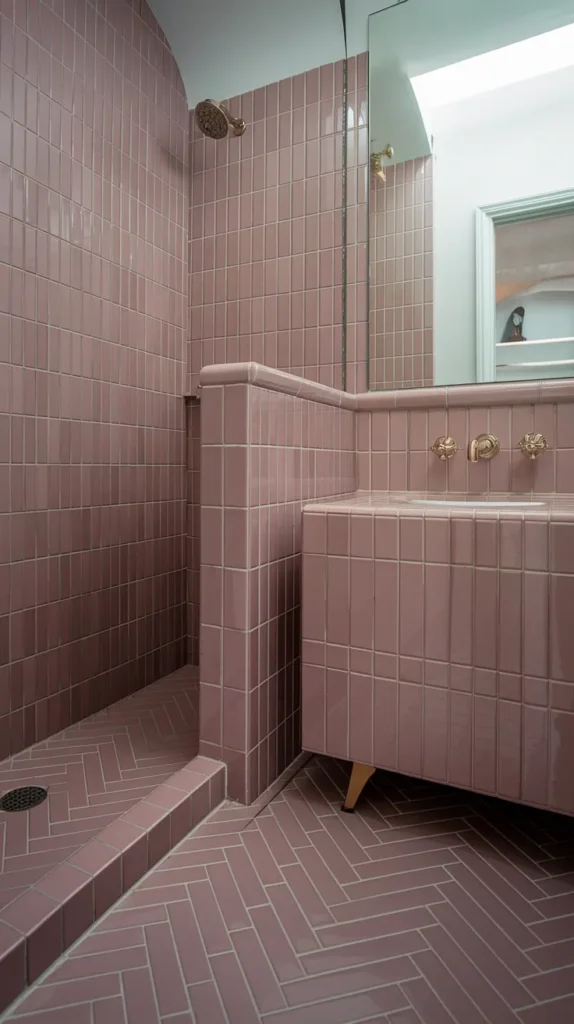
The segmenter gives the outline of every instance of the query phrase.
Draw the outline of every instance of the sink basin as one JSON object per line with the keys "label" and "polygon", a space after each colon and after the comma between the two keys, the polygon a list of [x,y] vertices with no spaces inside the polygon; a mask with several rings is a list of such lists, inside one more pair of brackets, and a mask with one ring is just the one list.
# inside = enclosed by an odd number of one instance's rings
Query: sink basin
{"label": "sink basin", "polygon": [[546,503],[542,501],[520,500],[475,500],[429,499],[425,498],[423,499],[408,499],[409,504],[428,506],[438,506],[451,507],[456,506],[470,508],[521,508],[544,507]]}

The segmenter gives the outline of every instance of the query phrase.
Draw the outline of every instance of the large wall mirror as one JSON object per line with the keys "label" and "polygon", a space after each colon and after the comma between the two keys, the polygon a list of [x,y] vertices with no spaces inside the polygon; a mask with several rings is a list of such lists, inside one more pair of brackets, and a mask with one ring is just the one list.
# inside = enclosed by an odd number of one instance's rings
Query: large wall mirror
{"label": "large wall mirror", "polygon": [[370,153],[369,224],[370,307],[368,377],[372,390],[574,376],[574,3],[570,0],[427,0],[403,0],[369,18],[369,119]]}

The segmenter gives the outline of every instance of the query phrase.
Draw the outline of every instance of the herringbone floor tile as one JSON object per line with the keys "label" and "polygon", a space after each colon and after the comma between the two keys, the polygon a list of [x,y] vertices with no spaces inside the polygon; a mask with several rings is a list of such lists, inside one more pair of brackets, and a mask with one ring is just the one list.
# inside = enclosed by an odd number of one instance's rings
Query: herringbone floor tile
{"label": "herringbone floor tile", "polygon": [[348,770],[334,761],[314,758],[270,801],[249,809],[227,804],[206,820],[105,916],[5,1018],[25,1024],[253,1024],[375,1024],[570,1024],[574,1019],[574,821],[386,773],[378,772],[353,816],[339,811]]}
{"label": "herringbone floor tile", "polygon": [[187,666],[118,703],[11,758],[0,763],[0,792],[29,784],[48,788],[48,800],[24,814],[7,814],[0,811],[0,913],[18,897],[190,761],[198,750],[198,697],[197,669]]}

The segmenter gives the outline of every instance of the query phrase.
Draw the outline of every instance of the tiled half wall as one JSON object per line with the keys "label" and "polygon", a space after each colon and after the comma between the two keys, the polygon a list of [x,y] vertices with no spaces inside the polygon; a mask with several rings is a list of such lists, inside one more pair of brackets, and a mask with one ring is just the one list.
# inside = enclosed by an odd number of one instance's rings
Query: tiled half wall
{"label": "tiled half wall", "polygon": [[348,397],[332,389],[309,385],[306,397],[304,380],[251,364],[204,369],[201,379],[201,505],[200,753],[228,763],[228,794],[233,798],[249,804],[269,785],[300,750],[300,598],[301,506],[311,499],[351,492],[356,487],[354,411],[339,404]]}
{"label": "tiled half wall", "polygon": [[48,0],[2,0],[0,7],[0,759],[52,734],[179,666],[184,659],[184,412],[182,399],[187,319],[188,108],[179,72],[157,23],[144,0],[52,2]]}

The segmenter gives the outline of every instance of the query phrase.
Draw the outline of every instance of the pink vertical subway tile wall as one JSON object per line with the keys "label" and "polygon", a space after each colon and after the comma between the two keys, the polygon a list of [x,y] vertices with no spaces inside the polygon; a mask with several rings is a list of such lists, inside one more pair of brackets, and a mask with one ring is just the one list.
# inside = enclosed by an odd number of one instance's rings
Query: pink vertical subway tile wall
{"label": "pink vertical subway tile wall", "polygon": [[269,785],[300,750],[300,568],[302,504],[310,499],[352,492],[355,486],[354,411],[243,382],[220,386],[203,386],[201,402],[201,518],[200,753],[227,762],[229,796],[250,803]]}
{"label": "pink vertical subway tile wall", "polygon": [[384,495],[378,499],[358,496],[350,500],[306,509],[303,515],[303,748],[573,814],[572,753],[574,738],[574,647],[570,614],[574,598],[574,508],[571,498],[557,499],[523,515],[521,511],[426,510],[422,515],[410,505],[391,508]]}
{"label": "pink vertical subway tile wall", "polygon": [[375,175],[371,176],[369,223],[370,275],[370,354],[370,386],[375,389],[390,389],[433,386],[433,260],[432,156],[408,161],[386,168],[386,182]]}
{"label": "pink vertical subway tile wall", "polygon": [[343,148],[343,64],[342,60],[233,98],[228,104],[231,113],[247,120],[245,135],[216,141],[204,138],[191,117],[190,306],[190,332],[188,390],[194,391],[202,365],[253,360],[339,388],[342,380],[342,179]]}
{"label": "pink vertical subway tile wall", "polygon": [[[510,385],[468,388],[468,405],[463,404],[465,388],[447,389],[458,392],[456,398],[444,398],[446,389],[420,390],[405,395],[405,408],[361,410],[357,414],[357,451],[358,483],[359,489],[455,492],[574,493],[574,402],[540,400],[539,385]],[[465,450],[470,439],[482,432],[491,432],[500,440],[501,453],[491,461],[469,462]],[[517,446],[524,433],[539,431],[548,439],[549,450],[536,461],[526,460]],[[443,463],[428,450],[437,437],[451,434],[461,449],[455,458]],[[543,392],[551,397],[553,389],[563,392],[572,385],[549,382]],[[506,400],[508,404],[483,404],[496,400]]]}
{"label": "pink vertical subway tile wall", "polygon": [[187,222],[188,110],[180,76],[162,33],[144,0],[52,2],[48,0],[1,0],[0,11],[0,758],[43,738],[180,665],[184,656],[185,419],[182,400],[187,322]]}

